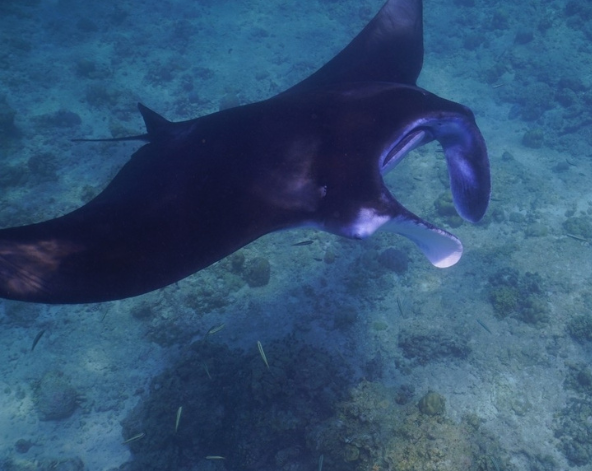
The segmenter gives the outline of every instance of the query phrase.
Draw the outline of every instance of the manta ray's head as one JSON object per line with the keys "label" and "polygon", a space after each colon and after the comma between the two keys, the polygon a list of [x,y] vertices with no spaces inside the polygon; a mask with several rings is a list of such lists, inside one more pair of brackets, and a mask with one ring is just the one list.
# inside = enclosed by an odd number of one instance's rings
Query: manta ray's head
{"label": "manta ray's head", "polygon": [[363,85],[359,83],[334,87],[329,111],[339,144],[334,151],[333,169],[337,168],[323,203],[322,229],[347,237],[363,239],[380,229],[397,233],[411,239],[435,266],[447,267],[456,263],[462,255],[462,244],[456,237],[413,214],[398,202],[383,182],[382,176],[391,170],[414,149],[436,140],[443,149],[447,164],[451,190],[455,207],[459,215],[470,222],[478,222],[484,215],[488,206],[491,189],[489,164],[485,142],[476,124],[473,113],[465,106],[446,100],[415,86],[391,83],[370,83]]}

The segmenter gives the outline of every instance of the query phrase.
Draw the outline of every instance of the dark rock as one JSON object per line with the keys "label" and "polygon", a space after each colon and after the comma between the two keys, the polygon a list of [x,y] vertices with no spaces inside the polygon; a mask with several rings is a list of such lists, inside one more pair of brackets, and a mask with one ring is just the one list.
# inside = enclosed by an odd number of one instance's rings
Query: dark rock
{"label": "dark rock", "polygon": [[76,62],[75,69],[77,75],[88,79],[104,79],[111,75],[111,71],[108,66],[102,65],[91,59],[84,58]]}
{"label": "dark rock", "polygon": [[82,121],[80,117],[77,113],[67,110],[62,109],[54,113],[52,117],[52,120],[55,125],[61,127],[72,127],[80,125]]}
{"label": "dark rock", "polygon": [[380,264],[386,268],[399,274],[403,274],[408,268],[409,259],[407,254],[401,250],[390,247],[381,252],[378,258]]}
{"label": "dark rock", "polygon": [[29,440],[21,439],[19,439],[15,444],[15,450],[19,453],[26,453],[31,448],[32,444]]}
{"label": "dark rock", "polygon": [[592,341],[592,317],[589,313],[585,313],[574,317],[568,322],[567,326],[567,330],[571,337],[575,340],[581,343],[590,342]]}
{"label": "dark rock", "polygon": [[130,311],[133,317],[139,320],[144,320],[152,318],[154,316],[154,312],[152,309],[151,305],[147,304],[142,304],[135,307]]}
{"label": "dark rock", "polygon": [[400,405],[404,405],[410,402],[413,397],[415,390],[414,386],[410,385],[403,384],[397,389],[395,398],[395,402]]}
{"label": "dark rock", "polygon": [[530,42],[534,39],[534,34],[532,30],[523,28],[517,32],[514,41],[515,44],[526,44]]}
{"label": "dark rock", "polygon": [[52,113],[45,114],[37,118],[37,120],[41,125],[46,126],[66,128],[76,127],[82,123],[80,116],[76,113],[68,110],[62,109]]}
{"label": "dark rock", "polygon": [[336,258],[336,254],[330,248],[328,249],[327,249],[324,255],[323,261],[328,264],[331,264],[335,262]]}
{"label": "dark rock", "polygon": [[25,170],[24,166],[8,165],[0,164],[0,188],[6,189],[11,186],[18,186],[22,185],[27,178],[26,170]]}
{"label": "dark rock", "polygon": [[243,270],[245,261],[245,257],[244,253],[240,252],[235,252],[235,253],[229,256],[230,265],[231,267],[231,271],[234,273],[239,273]]}
{"label": "dark rock", "polygon": [[[0,462],[0,469],[3,471],[29,471],[33,470],[38,471],[84,471],[85,467],[83,462],[79,457],[67,458],[60,458],[58,459],[52,457],[48,458],[25,460],[21,458],[16,459],[8,458]],[[109,471],[115,471],[114,468]],[[118,470],[124,468],[117,468]]]}
{"label": "dark rock", "polygon": [[14,136],[18,133],[14,124],[14,120],[16,113],[10,106],[7,102],[5,96],[0,96],[0,135],[9,136]]}
{"label": "dark rock", "polygon": [[213,70],[205,67],[197,67],[193,69],[193,75],[194,75],[196,79],[205,80],[213,78],[215,74]]}
{"label": "dark rock", "polygon": [[[234,350],[214,342],[196,342],[188,348],[184,357],[153,379],[148,395],[122,423],[124,438],[132,437],[140,430],[160,430],[128,445],[135,458],[125,469],[129,471],[158,471],[184,469],[185,463],[198,462],[207,454],[225,454],[223,450],[231,450],[224,463],[225,469],[240,470],[298,470],[311,469],[310,462],[306,460],[306,466],[298,461],[314,455],[316,464],[319,452],[310,431],[335,414],[337,405],[344,400],[351,386],[352,376],[351,369],[324,350],[297,340],[292,335],[273,341],[265,341],[264,346],[269,368],[265,365],[256,347],[249,352]],[[178,430],[174,433],[174,414],[179,406],[179,398],[183,398],[183,412]],[[173,421],[168,428],[164,425],[172,410]],[[194,469],[209,468],[201,465]],[[341,470],[350,468],[334,467]]]}
{"label": "dark rock", "polygon": [[267,285],[270,279],[271,268],[268,260],[262,257],[257,257],[249,262],[244,273],[244,278],[250,287],[259,287]]}
{"label": "dark rock", "polygon": [[34,305],[16,302],[6,301],[5,310],[6,317],[10,319],[13,322],[21,326],[31,326],[38,317],[40,313],[40,309]]}
{"label": "dark rock", "polygon": [[577,375],[577,379],[579,384],[584,387],[588,387],[592,386],[592,373],[587,369],[582,369]]}
{"label": "dark rock", "polygon": [[470,354],[471,349],[466,338],[439,331],[432,331],[417,333],[406,330],[402,330],[399,335],[398,340],[398,345],[402,350],[405,357],[420,365],[424,365],[432,361],[440,361],[452,358],[464,359]]}
{"label": "dark rock", "polygon": [[56,461],[55,460],[52,466],[52,469],[56,471],[84,471],[85,467],[83,462],[80,458],[77,457]]}
{"label": "dark rock", "polygon": [[555,415],[554,433],[555,437],[559,441],[558,448],[561,450],[571,466],[584,466],[589,465],[592,461],[592,443],[590,440],[590,431],[589,418],[592,414],[592,403],[589,398],[570,398],[566,407]]}
{"label": "dark rock", "polygon": [[27,165],[31,174],[35,176],[40,181],[57,181],[58,177],[57,173],[58,167],[55,156],[50,153],[42,153],[40,154],[35,154],[28,160]]}
{"label": "dark rock", "polygon": [[357,310],[350,306],[343,306],[336,311],[334,319],[334,325],[336,329],[342,330],[346,330],[354,325],[357,320],[358,316]]}
{"label": "dark rock", "polygon": [[543,144],[544,136],[542,129],[538,128],[534,128],[525,132],[522,138],[522,142],[526,147],[533,148],[541,148]]}
{"label": "dark rock", "polygon": [[592,239],[592,219],[586,216],[575,216],[573,217],[569,217],[562,225],[566,233],[573,235],[578,236],[585,239]]}
{"label": "dark rock", "polygon": [[78,406],[77,399],[78,396],[76,390],[72,387],[67,379],[60,373],[54,371],[46,373],[39,383],[36,393],[36,399],[37,407],[41,420],[58,420],[70,417]]}

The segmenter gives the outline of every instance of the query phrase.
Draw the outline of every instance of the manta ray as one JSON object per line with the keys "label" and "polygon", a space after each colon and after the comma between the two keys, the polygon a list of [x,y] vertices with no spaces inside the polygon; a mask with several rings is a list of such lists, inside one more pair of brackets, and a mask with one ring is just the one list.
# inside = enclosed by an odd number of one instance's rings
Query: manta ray
{"label": "manta ray", "polygon": [[469,108],[439,97],[415,85],[423,64],[422,0],[389,0],[350,44],[311,76],[272,98],[181,122],[172,122],[139,104],[147,133],[122,139],[145,141],[102,192],[85,205],[61,217],[34,224],[0,230],[0,297],[38,303],[93,303],[127,298],[162,288],[211,265],[267,233],[298,227],[309,227],[353,239],[365,239],[381,228],[404,236],[412,240],[435,267],[451,267],[461,258],[462,244],[454,235],[429,223],[407,210],[393,197],[383,182],[383,175],[394,168],[410,151],[436,139],[444,150],[455,209],[466,221],[477,222],[484,216],[490,199],[490,172],[485,142]]}

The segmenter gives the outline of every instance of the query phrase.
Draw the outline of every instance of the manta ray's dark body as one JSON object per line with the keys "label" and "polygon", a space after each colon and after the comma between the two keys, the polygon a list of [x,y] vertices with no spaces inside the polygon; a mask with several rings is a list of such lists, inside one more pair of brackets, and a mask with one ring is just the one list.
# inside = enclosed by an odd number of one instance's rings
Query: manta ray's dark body
{"label": "manta ray's dark body", "polygon": [[489,166],[485,145],[471,112],[466,107],[443,99],[415,86],[423,62],[422,0],[389,0],[363,31],[340,54],[306,80],[268,100],[216,113],[189,121],[172,123],[140,105],[147,129],[146,141],[101,194],[84,206],[64,216],[37,224],[0,230],[0,297],[42,303],[85,303],[122,299],[163,287],[208,266],[263,235],[281,229],[309,226],[347,237],[364,238],[381,228],[410,237],[435,266],[446,267],[458,262],[463,248],[456,237],[414,216],[395,200],[383,183],[382,174],[394,167],[410,150],[436,139],[445,151],[454,202],[460,215],[470,221],[478,221],[487,209],[490,192]]}

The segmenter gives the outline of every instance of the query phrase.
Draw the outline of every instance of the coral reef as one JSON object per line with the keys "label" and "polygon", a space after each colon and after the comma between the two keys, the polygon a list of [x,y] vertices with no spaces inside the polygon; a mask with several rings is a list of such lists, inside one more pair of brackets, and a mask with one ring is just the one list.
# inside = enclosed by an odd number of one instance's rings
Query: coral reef
{"label": "coral reef", "polygon": [[568,364],[568,372],[564,384],[564,388],[572,390],[592,397],[592,372],[588,366],[583,364],[573,365]]}
{"label": "coral reef", "polygon": [[589,440],[592,433],[592,426],[589,419],[592,415],[592,401],[589,396],[585,398],[571,398],[565,408],[557,415],[554,426],[555,436],[560,442],[558,446],[572,466],[584,466],[592,463],[592,442]]}
{"label": "coral reef", "polygon": [[[543,146],[544,138],[544,133],[541,128],[535,127],[537,128],[530,129],[525,132],[522,138],[522,143],[527,147],[535,149],[541,148]],[[524,114],[528,111],[523,111]],[[535,113],[534,111],[531,113]]]}
{"label": "coral reef", "polygon": [[559,439],[558,447],[572,466],[584,466],[592,464],[592,443],[590,439],[592,432],[592,425],[590,419],[592,415],[592,372],[587,364],[567,364],[568,369],[563,387],[578,396],[570,398],[566,407],[555,416],[554,429],[555,437]]}
{"label": "coral reef", "polygon": [[3,461],[0,461],[0,469],[3,471],[84,471],[85,467],[83,461],[77,457],[72,458],[55,458],[57,459],[48,458],[39,460],[37,459],[26,460],[22,459],[7,459]]}
{"label": "coral reef", "polygon": [[569,218],[563,223],[563,227],[567,233],[579,237],[587,239],[592,239],[592,223],[590,218],[585,216],[574,216]]}
{"label": "coral reef", "polygon": [[420,412],[425,415],[435,416],[440,415],[444,415],[445,411],[445,398],[439,394],[433,391],[429,391],[427,394],[422,397],[418,403],[418,407]]}
{"label": "coral reef", "polygon": [[239,251],[234,253],[227,258],[230,263],[230,270],[234,273],[240,273],[243,269],[245,262],[245,256],[243,252]]}
{"label": "coral reef", "polygon": [[78,406],[79,396],[68,380],[62,373],[55,371],[50,371],[43,376],[36,389],[35,402],[41,420],[58,420],[70,417]]}
{"label": "coral reef", "polygon": [[583,343],[588,341],[592,341],[592,315],[586,313],[575,317],[570,320],[567,325],[567,330],[571,337],[577,341]]}
{"label": "coral reef", "polygon": [[504,267],[489,277],[490,285],[487,289],[487,294],[497,316],[501,318],[512,316],[526,323],[541,325],[547,322],[549,317],[549,309],[547,305],[547,297],[545,293],[543,280],[539,274],[527,272],[522,276],[515,268]]}
{"label": "coral reef", "polygon": [[406,359],[411,360],[411,365],[424,365],[432,361],[450,360],[452,358],[464,359],[470,354],[471,349],[466,338],[446,332],[438,330],[430,330],[422,332],[411,331],[402,328],[398,338],[398,345]]}
{"label": "coral reef", "polygon": [[460,226],[463,222],[462,218],[458,214],[455,208],[452,196],[449,192],[441,194],[434,202],[434,207],[438,215],[445,220],[446,223],[451,227],[455,228]]}
{"label": "coral reef", "polygon": [[235,258],[230,257],[193,276],[190,282],[191,288],[182,293],[176,309],[172,309],[162,298],[151,298],[150,304],[139,303],[130,312],[134,318],[146,322],[149,338],[160,345],[167,346],[178,344],[189,343],[195,334],[205,334],[196,328],[196,321],[204,314],[222,309],[232,304],[235,299],[234,293],[244,286],[246,282],[241,278],[242,268],[242,261],[238,266],[235,262]]}
{"label": "coral reef", "polygon": [[[124,438],[129,438],[145,432],[144,438],[128,443],[136,458],[126,466],[126,470],[158,471],[177,470],[190,463],[203,464],[207,455],[222,456],[226,459],[219,469],[260,470],[264,469],[285,470],[312,468],[318,457],[306,449],[306,438],[309,429],[332,415],[338,402],[343,399],[348,385],[349,370],[338,363],[325,351],[298,341],[292,336],[264,345],[269,368],[265,364],[256,348],[247,353],[209,342],[194,342],[184,359],[153,380],[149,395],[123,422]],[[175,415],[180,405],[183,409],[176,428]],[[302,468],[294,468],[296,462]]]}
{"label": "coral reef", "polygon": [[14,447],[18,454],[19,453],[27,453],[29,450],[33,445],[33,443],[29,440],[24,439],[20,439],[15,443],[15,447]]}
{"label": "coral reef", "polygon": [[[489,471],[510,470],[515,469],[505,462],[498,444],[485,433],[479,431],[480,421],[473,416],[467,416],[458,424],[446,418],[440,408],[432,409],[439,413],[422,413],[417,404],[410,403],[404,407],[396,406],[394,391],[379,384],[364,381],[352,390],[350,398],[339,405],[335,416],[314,427],[307,436],[308,446],[324,456],[324,469],[332,471],[367,471],[376,470],[409,471],[421,470],[430,471]],[[426,397],[441,405],[444,399],[436,393],[431,391]]]}

